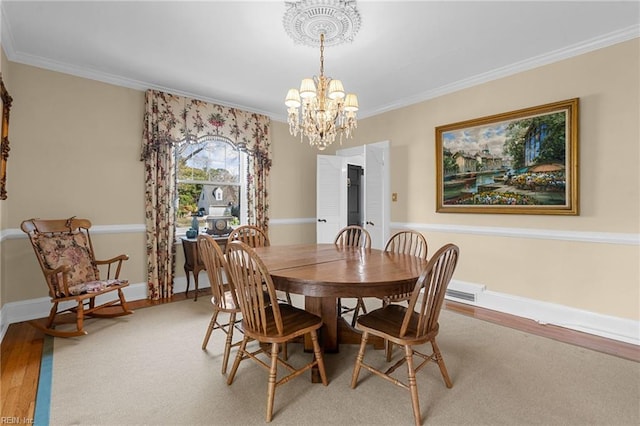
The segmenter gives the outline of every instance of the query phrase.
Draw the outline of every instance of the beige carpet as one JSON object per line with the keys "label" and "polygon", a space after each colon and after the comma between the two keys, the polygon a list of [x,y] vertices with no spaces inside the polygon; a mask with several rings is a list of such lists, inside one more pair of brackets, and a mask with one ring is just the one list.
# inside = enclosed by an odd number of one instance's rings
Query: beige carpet
{"label": "beige carpet", "polygon": [[[233,386],[228,386],[220,371],[223,333],[214,333],[207,352],[199,349],[211,313],[208,298],[203,297],[197,302],[185,301],[141,309],[131,316],[114,319],[88,320],[86,327],[90,334],[84,337],[68,339],[56,338],[54,344],[50,425],[244,425],[263,424],[265,416],[267,372],[249,360],[242,363]],[[528,334],[446,311],[441,315],[440,346],[454,385],[453,389],[446,389],[436,365],[426,366],[417,376],[424,425],[640,425],[640,364]],[[279,388],[276,393],[273,424],[284,425],[380,425],[413,424],[409,393],[362,370],[358,387],[353,391],[349,385],[357,347],[343,346],[339,354],[327,354],[325,358],[330,382],[328,387],[311,383],[306,374]],[[300,345],[290,345],[290,359],[306,361],[312,355],[302,352]],[[384,365],[383,351],[369,350],[366,360]]]}

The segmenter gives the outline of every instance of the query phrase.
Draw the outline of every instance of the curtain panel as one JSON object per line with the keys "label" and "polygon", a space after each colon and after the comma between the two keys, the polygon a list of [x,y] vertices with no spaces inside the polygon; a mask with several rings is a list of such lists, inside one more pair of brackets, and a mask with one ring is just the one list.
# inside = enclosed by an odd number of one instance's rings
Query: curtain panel
{"label": "curtain panel", "polygon": [[215,104],[153,90],[148,90],[145,95],[145,109],[141,161],[145,162],[145,208],[147,243],[148,275],[148,297],[153,300],[171,297],[173,293],[173,281],[175,274],[175,200],[176,196],[175,147],[180,141],[195,142],[204,137],[218,136],[228,139],[239,149],[248,154],[247,180],[247,215],[249,223],[268,230],[268,180],[271,164],[270,119],[265,116]]}

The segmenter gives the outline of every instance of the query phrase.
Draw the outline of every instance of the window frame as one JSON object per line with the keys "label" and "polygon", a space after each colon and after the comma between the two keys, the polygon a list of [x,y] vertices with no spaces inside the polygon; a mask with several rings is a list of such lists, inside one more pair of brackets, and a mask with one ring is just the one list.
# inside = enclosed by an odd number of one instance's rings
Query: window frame
{"label": "window frame", "polygon": [[238,149],[236,145],[229,139],[223,136],[214,136],[206,135],[192,142],[188,142],[184,140],[179,144],[190,143],[201,143],[205,142],[210,143],[214,142],[227,144],[239,153],[239,182],[235,183],[214,181],[206,181],[190,179],[179,179],[177,170],[179,162],[179,156],[177,148],[174,155],[176,171],[175,176],[175,187],[176,185],[174,204],[175,205],[174,220],[176,220],[176,238],[184,237],[189,227],[179,227],[177,224],[177,217],[179,210],[179,198],[178,185],[183,184],[210,185],[219,187],[228,186],[235,186],[239,187],[239,201],[240,203],[239,216],[240,225],[248,223],[247,204],[247,176],[248,154],[242,150]]}

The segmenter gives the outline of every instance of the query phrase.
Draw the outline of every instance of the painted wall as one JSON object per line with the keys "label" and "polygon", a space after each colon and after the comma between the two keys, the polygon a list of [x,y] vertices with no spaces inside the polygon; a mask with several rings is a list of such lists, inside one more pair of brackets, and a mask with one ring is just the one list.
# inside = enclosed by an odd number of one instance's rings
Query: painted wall
{"label": "painted wall", "polygon": [[[380,140],[391,140],[391,191],[398,193],[398,202],[392,204],[392,222],[427,225],[425,233],[433,248],[451,240],[461,246],[461,258],[455,278],[463,281],[485,285],[490,290],[636,320],[640,318],[640,290],[638,234],[640,227],[640,136],[639,131],[640,103],[640,42],[636,39],[468,89],[360,121],[355,140],[348,145],[358,145]],[[570,217],[542,215],[509,215],[436,213],[435,187],[435,127],[457,122],[567,99],[580,97],[579,159],[580,215]],[[636,234],[636,244],[614,244],[473,234],[465,231],[451,233],[439,231],[451,226],[460,229],[467,227],[492,233],[492,229],[515,228],[520,233],[542,231],[575,231],[585,233],[609,233]]]}
{"label": "painted wall", "polygon": [[[396,227],[411,226],[424,231],[433,250],[449,240],[461,246],[461,259],[455,279],[486,286],[488,290],[636,321],[640,319],[639,244],[582,242],[569,238],[553,238],[554,233],[576,232],[582,235],[637,235],[640,230],[639,185],[640,43],[637,39],[359,121],[356,137],[342,147],[389,140],[391,144],[391,186],[399,198],[392,206],[392,221]],[[121,230],[143,225],[143,166],[139,159],[144,97],[142,92],[2,60],[2,70],[10,72],[13,101],[11,128],[11,155],[9,165],[8,200],[2,202],[2,279],[0,292],[2,304],[46,297],[45,287],[29,244],[17,230],[23,218],[81,216],[91,218],[94,224],[115,230],[94,236],[99,257],[127,252],[131,257],[123,273],[134,283],[145,282],[144,233]],[[445,214],[435,213],[435,159],[434,130],[436,126],[575,97],[580,97],[580,216]],[[270,189],[271,239],[276,244],[315,241],[315,156],[317,152],[289,135],[286,123],[272,124],[273,160]],[[178,248],[177,271],[181,276],[182,250]]]}
{"label": "painted wall", "polygon": [[[3,230],[18,230],[22,220],[33,217],[55,218],[75,216],[90,218],[95,226],[117,226],[144,223],[143,200],[143,166],[139,160],[144,98],[142,92],[10,62],[11,92],[14,99],[10,128],[11,150],[8,167],[8,199],[4,201]],[[42,276],[26,238],[6,238],[3,242],[3,261],[5,272],[2,286],[3,304],[47,295]],[[107,258],[124,252],[132,256],[126,267],[126,274],[134,282],[144,282],[144,233],[94,235],[94,243],[98,258]]]}

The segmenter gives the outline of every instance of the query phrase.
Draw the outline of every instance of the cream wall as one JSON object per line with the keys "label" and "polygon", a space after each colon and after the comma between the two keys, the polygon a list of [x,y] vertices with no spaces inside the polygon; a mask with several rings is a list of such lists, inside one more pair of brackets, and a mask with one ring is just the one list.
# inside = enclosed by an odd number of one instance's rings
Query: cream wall
{"label": "cream wall", "polygon": [[273,159],[269,197],[271,223],[269,232],[272,243],[277,244],[285,244],[315,242],[315,220],[316,212],[315,208],[316,160],[317,151],[309,147],[308,143],[300,143],[299,138],[293,138],[289,133],[288,124],[272,121]]}
{"label": "cream wall", "polygon": [[[90,218],[95,226],[118,226],[144,223],[143,196],[143,166],[139,159],[145,96],[142,92],[15,63],[9,62],[11,93],[14,99],[10,127],[11,151],[8,166],[8,199],[3,202],[3,231],[19,229],[22,220],[33,217],[54,218],[75,216]],[[6,303],[47,296],[42,276],[27,239],[11,233],[2,243],[2,259],[4,275],[2,283],[2,303]],[[145,242],[143,233],[107,233],[93,236],[97,257],[106,258],[122,253],[130,255],[124,271],[132,282],[144,282]]]}
{"label": "cream wall", "polygon": [[[474,87],[361,121],[355,139],[348,144],[355,145],[383,140],[391,140],[391,192],[398,192],[398,202],[392,204],[392,222],[427,224],[437,230],[450,225],[486,229],[490,235],[493,228],[516,228],[522,231],[546,230],[636,234],[636,244],[615,244],[479,235],[462,232],[449,233],[434,231],[425,232],[433,248],[451,240],[461,246],[461,258],[455,278],[467,282],[486,285],[489,290],[635,320],[640,318],[640,291],[638,234],[640,226],[639,118],[640,114],[640,42],[637,39]],[[435,212],[435,127],[461,121],[567,99],[580,97],[579,160],[580,216],[464,214]]]}
{"label": "cream wall", "polygon": [[[564,238],[526,238],[521,235],[532,231],[547,235],[546,231],[635,235],[639,234],[639,103],[640,47],[637,39],[359,121],[355,139],[345,143],[345,147],[386,140],[391,142],[391,192],[397,192],[400,200],[392,205],[392,221],[396,227],[415,226],[425,232],[433,249],[451,240],[461,246],[461,260],[454,279],[486,286],[488,290],[620,318],[640,320],[639,244],[582,242]],[[104,229],[94,242],[100,255],[108,256],[126,251],[131,257],[124,272],[133,283],[145,282],[144,232],[122,232],[128,226],[143,226],[143,167],[139,157],[144,99],[142,92],[2,60],[2,71],[9,74],[14,105],[11,124],[11,155],[9,163],[9,199],[2,202],[2,279],[0,295],[3,305],[46,296],[42,279],[27,241],[16,231],[23,218],[85,216]],[[435,126],[575,97],[580,97],[580,216],[447,214],[435,213],[435,160],[434,133]],[[315,161],[317,152],[289,135],[287,124],[272,122],[273,160],[270,189],[271,238],[274,244],[315,241]],[[181,276],[182,250],[178,248],[177,274]],[[518,230],[514,236],[499,236],[502,229]]]}

